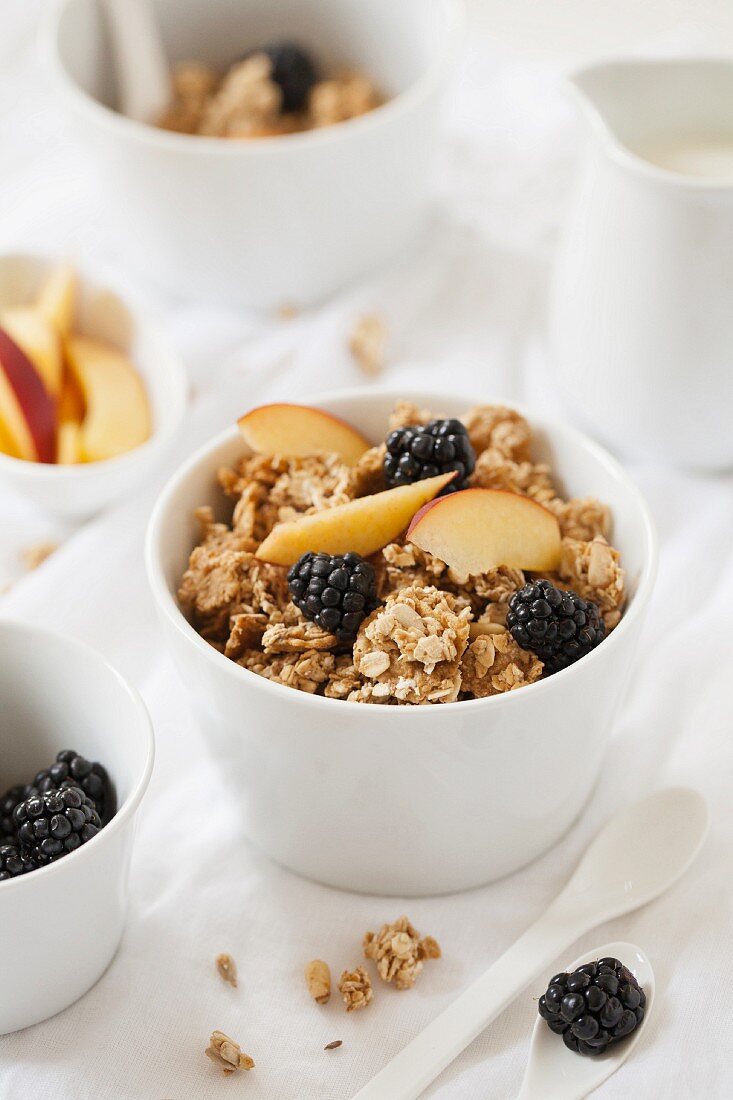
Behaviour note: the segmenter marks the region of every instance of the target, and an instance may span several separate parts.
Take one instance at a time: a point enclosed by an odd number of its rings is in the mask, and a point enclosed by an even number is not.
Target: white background
[[[627,0],[489,0],[473,6],[477,29],[451,94],[436,181],[438,201],[433,235],[417,255],[404,257],[391,271],[288,323],[168,300],[147,287],[131,286],[117,266],[94,176],[57,115],[34,44],[39,0],[0,0],[0,246],[69,252],[153,308],[187,362],[197,399],[174,453],[139,497],[74,533],[33,512],[24,502],[0,495],[0,583],[16,582],[0,603],[0,612],[63,628],[96,644],[140,687],[155,720],[159,761],[142,816],[133,867],[130,919],[122,949],[107,974],[87,997],[51,1022],[0,1040],[0,1097],[21,1100],[34,1096],[99,1100],[185,1100],[241,1094],[257,1100],[340,1100],[351,1095],[534,920],[561,886],[594,830],[615,810],[656,786],[688,782],[705,792],[713,813],[713,831],[701,857],[682,883],[647,909],[587,936],[549,971],[597,943],[629,938],[647,949],[658,977],[658,1007],[635,1057],[602,1091],[604,1098],[733,1096],[731,1032],[731,775],[730,681],[733,670],[733,481],[643,466],[634,470],[655,514],[662,542],[661,572],[631,688],[598,789],[576,829],[546,858],[504,882],[462,896],[409,902],[346,895],[299,880],[252,851],[241,834],[236,797],[191,719],[174,670],[162,652],[143,575],[141,551],[146,517],[165,474],[199,443],[252,403],[363,380],[345,352],[345,337],[358,311],[382,312],[392,329],[387,380],[422,385],[446,376],[478,398],[504,395],[564,412],[542,352],[542,299],[581,136],[562,93],[558,75],[569,65],[621,47],[648,50],[733,49],[733,10],[727,2],[652,3]],[[370,1009],[347,1018],[337,1001],[317,1010],[306,997],[300,973],[307,958],[324,955],[337,972],[358,962],[361,934],[404,911],[444,945],[444,960],[430,965],[409,994],[380,987]],[[536,982],[436,1083],[428,1095],[453,1100],[516,1095],[542,981]],[[245,1081],[221,1079],[201,1053],[214,1027],[231,1033],[258,1062]],[[47,535],[64,539],[62,548],[37,572],[24,578],[18,551]],[[212,960],[223,949],[236,957],[242,982],[236,991],[220,984]],[[324,1043],[343,1038],[343,1048],[324,1054]],[[334,844],[348,823],[334,821]]]

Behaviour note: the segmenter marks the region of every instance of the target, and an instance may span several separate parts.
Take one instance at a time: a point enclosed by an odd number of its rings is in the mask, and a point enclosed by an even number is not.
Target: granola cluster
[[[239,1044],[222,1032],[218,1030],[213,1032],[210,1038],[209,1046],[205,1051],[206,1056],[222,1069],[223,1073],[228,1076],[240,1070],[250,1071],[255,1064],[253,1059],[241,1050]]]
[[[422,939],[405,915],[393,923],[383,925],[379,932],[367,932],[364,937],[363,946],[365,957],[374,961],[380,978],[387,983],[394,982],[396,988],[402,990],[411,988],[423,967],[424,960],[440,958],[441,954],[440,946],[434,938],[429,936]]]
[[[373,992],[370,977],[363,967],[359,966],[353,971],[342,971],[339,987],[347,1013],[367,1007],[373,999]]]
[[[243,139],[273,136],[324,127],[360,116],[380,105],[382,99],[375,85],[364,73],[347,71],[316,82],[309,94],[305,107],[298,111],[284,111],[282,90],[272,78],[272,62],[265,53],[255,53],[233,65],[222,77],[209,67],[196,61],[185,61],[176,66],[172,74],[172,100],[158,123],[160,127],[175,132],[231,139]]]
[[[256,549],[277,525],[384,490],[384,443],[367,450],[351,467],[334,454],[324,453],[295,458],[276,455],[249,455],[219,472],[219,484],[229,502],[229,523],[218,521],[208,506],[197,511],[201,534],[179,588],[179,605],[197,631],[213,646],[246,669],[279,684],[332,699],[383,705],[434,704],[493,696],[536,682],[545,672],[541,659],[515,641],[506,626],[509,601],[524,584],[541,576],[502,566],[480,575],[464,576],[401,536],[372,557],[380,604],[362,623],[352,646],[305,619],[290,597],[286,568],[258,560]],[[500,406],[481,406],[463,417],[477,458],[472,486],[503,489],[529,497],[555,513],[563,539],[557,574],[541,574],[556,586],[597,604],[608,632],[618,624],[624,607],[625,585],[618,552],[609,543],[610,513],[598,500],[565,498],[548,465],[533,460],[530,426],[516,411]],[[389,429],[428,423],[432,413],[400,400],[389,419]]]

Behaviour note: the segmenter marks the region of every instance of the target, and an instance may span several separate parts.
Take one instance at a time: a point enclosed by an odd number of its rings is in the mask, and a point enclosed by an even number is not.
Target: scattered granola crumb
[[[336,1040],[327,1044],[324,1048],[325,1051],[335,1049],[343,1045],[343,1040]]]
[[[236,964],[232,956],[226,953],[223,953],[218,955],[215,961],[217,970],[222,979],[229,984],[236,988],[237,986],[237,971]]]
[[[331,988],[331,981],[330,970],[327,963],[319,959],[314,959],[305,966],[305,977],[309,993],[318,1004],[326,1004],[330,998]]]
[[[436,940],[432,937],[421,938],[406,916],[401,916],[393,924],[384,924],[378,933],[368,932],[364,935],[363,945],[365,957],[375,960],[380,978],[387,983],[394,981],[397,989],[404,990],[412,987],[423,966],[423,960],[430,958],[440,958],[441,950]]]
[[[369,376],[378,376],[384,368],[387,337],[387,328],[383,321],[376,315],[364,315],[358,319],[349,337],[349,349],[358,366]]]
[[[58,548],[59,544],[52,541],[44,541],[25,548],[22,552],[22,557],[28,571],[32,571],[36,569],[52,555]]]
[[[229,1075],[239,1070],[249,1070],[253,1068],[255,1063],[251,1057],[242,1051],[239,1045],[224,1033],[217,1030],[212,1033],[209,1046],[205,1051],[206,1056],[222,1068],[225,1075]]]
[[[284,302],[277,308],[276,313],[277,318],[284,321],[292,319],[299,315],[300,311],[298,306],[291,302]]]
[[[342,994],[347,1013],[348,1012],[364,1008],[373,1000],[373,992],[369,976],[362,966],[358,966],[353,972],[343,971],[339,984],[339,989]]]
[[[436,959],[441,957],[442,953],[440,946],[434,937],[429,936],[423,938],[418,945],[418,949],[424,958],[429,959]]]

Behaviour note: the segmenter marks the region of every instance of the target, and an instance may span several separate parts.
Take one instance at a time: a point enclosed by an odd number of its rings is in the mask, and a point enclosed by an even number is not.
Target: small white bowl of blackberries
[[[0,882],[26,874],[59,860],[93,839],[115,814],[116,798],[108,773],[102,764],[88,760],[73,749],[59,751],[53,762],[23,784],[13,785],[0,799]]]
[[[0,1035],[34,1025],[64,1009],[85,994],[105,972],[120,945],[126,921],[129,869],[139,807],[149,784],[154,758],[154,740],[151,720],[138,693],[99,653],[76,639],[31,624],[0,618],[0,976]]]

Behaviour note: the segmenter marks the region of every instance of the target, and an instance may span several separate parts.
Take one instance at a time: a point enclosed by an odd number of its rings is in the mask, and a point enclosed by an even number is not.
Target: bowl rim
[[[213,136],[183,134],[161,129],[152,124],[134,120],[103,104],[81,88],[68,71],[62,60],[59,47],[59,32],[66,9],[79,0],[56,0],[44,18],[43,42],[53,76],[69,102],[93,121],[116,129],[119,134],[161,149],[193,156],[207,154],[224,157],[255,157],[270,153],[279,154],[305,147],[316,147],[358,137],[362,132],[388,123],[431,95],[434,89],[440,86],[456,60],[465,35],[468,20],[466,0],[439,0],[445,12],[447,28],[441,54],[410,85],[382,104],[363,115],[324,127],[290,134],[273,135],[252,140],[229,141]]]
[[[649,508],[639,488],[616,459],[605,449],[576,428],[553,419],[535,415],[527,406],[512,401],[509,406],[527,418],[531,426],[543,429],[551,439],[556,435],[564,436],[587,451],[619,481],[639,513],[643,524],[644,560],[633,599],[618,625],[600,644],[580,661],[548,677],[522,687],[521,691],[511,691],[482,699],[462,700],[440,704],[440,712],[452,717],[455,707],[474,708],[512,706],[528,692],[549,692],[563,686],[569,678],[610,652],[608,646],[617,647],[648,604],[658,570],[658,540]],[[226,657],[201,637],[185,617],[165,580],[162,559],[165,514],[180,485],[222,445],[237,438],[239,434],[236,425],[226,429],[197,449],[166,483],[155,504],[149,521],[145,543],[146,572],[158,611],[214,667],[266,694],[274,692],[283,701],[289,691],[293,703],[317,708],[346,707],[363,714],[364,704],[307,693],[271,681],[243,667]],[[301,403],[314,404],[379,397],[414,401],[418,406],[439,408],[441,401],[466,401],[466,409],[477,401],[462,392],[447,394],[432,390],[415,390],[410,387],[372,387],[364,386],[317,392]],[[405,722],[404,714],[422,714],[424,706],[379,706],[380,720]],[[482,404],[507,403],[501,399],[486,399]]]
[[[163,428],[154,425],[149,438],[132,450],[111,458],[88,463],[66,464],[36,462],[0,452],[0,471],[31,481],[47,477],[62,481],[88,481],[105,472],[116,472],[136,463],[171,441],[180,427],[185,415],[188,396],[188,377],[185,365],[179,354],[164,337],[161,329],[147,313],[112,286],[87,274],[84,268],[72,260],[66,260],[71,264],[80,283],[96,293],[108,293],[119,299],[133,320],[137,329],[146,333],[164,354],[157,359],[158,367],[167,373],[175,396],[167,402],[168,422]],[[0,252],[0,265],[10,262],[25,262],[30,261],[51,264],[55,262],[54,256],[38,252]],[[150,387],[145,385],[148,396]]]
[[[110,674],[120,689],[129,699],[138,718],[138,724],[146,744],[146,755],[142,770],[127,796],[111,820],[88,842],[55,862],[0,883],[0,900],[14,888],[18,890],[27,889],[49,875],[62,873],[82,860],[92,858],[102,845],[108,843],[112,833],[117,832],[134,816],[149,785],[155,760],[155,738],[151,717],[137,689],[94,647],[74,637],[46,627],[28,623],[22,620],[2,615],[0,619],[0,634],[24,634],[30,637],[42,637],[58,646],[74,651],[82,663],[93,664]]]

